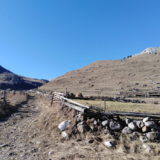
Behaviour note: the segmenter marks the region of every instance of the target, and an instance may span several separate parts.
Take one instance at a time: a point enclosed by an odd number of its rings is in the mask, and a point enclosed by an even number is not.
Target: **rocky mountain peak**
[[[143,50],[143,51],[132,55],[131,57],[140,56],[138,55],[142,55],[146,54],[144,55],[149,54],[160,54],[160,47],[150,47],[152,48],[147,48]]]
[[[160,54],[160,47],[154,47],[150,48],[147,48],[140,53],[144,54]]]

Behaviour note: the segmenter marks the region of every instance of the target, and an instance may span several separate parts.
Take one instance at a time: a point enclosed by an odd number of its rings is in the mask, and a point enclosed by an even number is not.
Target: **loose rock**
[[[122,129],[122,127],[120,123],[118,122],[111,121],[109,125],[110,129],[113,130],[118,131]]]
[[[133,122],[132,122],[128,124],[128,127],[133,131],[135,131],[137,128],[136,124]]]
[[[96,120],[92,123],[95,125],[99,124],[98,123]]]
[[[68,132],[67,134],[64,130],[61,134],[62,137],[66,139],[70,138],[69,137]]]
[[[151,146],[147,144],[143,144],[142,146],[144,149],[145,153],[151,153],[152,151],[152,147]]]
[[[146,126],[145,125],[142,129],[142,132],[145,133],[149,131],[149,128]]]
[[[115,147],[116,144],[115,141],[104,141],[104,145],[108,148],[111,148]]]
[[[124,129],[123,127],[122,133],[125,134],[131,134],[132,132],[132,131],[129,127],[125,127]]]
[[[139,129],[143,128],[144,126],[144,122],[142,121],[137,121],[136,124]]]
[[[154,121],[146,121],[148,122],[144,122],[145,126],[152,128],[156,128],[156,125]]]
[[[150,118],[149,117],[145,117],[143,120],[143,122],[146,122],[150,120]]]
[[[68,128],[70,124],[70,120],[68,120],[61,122],[58,126],[59,130],[62,131],[63,131]]]
[[[145,136],[140,136],[140,138],[139,138],[142,143],[144,143],[148,142],[148,138]]]
[[[131,121],[132,123],[132,120],[127,118],[126,120],[125,118],[125,123],[128,125]]]
[[[104,127],[108,125],[109,123],[109,121],[107,120],[103,121],[102,122],[102,126],[104,126]]]
[[[157,133],[155,132],[150,132],[146,133],[146,138],[147,136],[148,140],[152,141],[156,140],[157,136]]]

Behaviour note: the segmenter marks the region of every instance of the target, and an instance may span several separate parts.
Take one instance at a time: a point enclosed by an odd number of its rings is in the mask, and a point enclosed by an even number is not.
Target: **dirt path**
[[[39,112],[38,108],[33,105],[31,104],[33,103],[28,103],[27,105],[23,105],[19,110],[19,112],[15,113],[7,120],[1,121],[0,124],[0,160],[15,160],[34,159],[39,159],[38,149],[35,142],[33,144],[31,137],[34,132],[34,130],[31,134],[29,129],[28,131],[29,126],[33,123],[34,119],[36,118],[39,113]]]

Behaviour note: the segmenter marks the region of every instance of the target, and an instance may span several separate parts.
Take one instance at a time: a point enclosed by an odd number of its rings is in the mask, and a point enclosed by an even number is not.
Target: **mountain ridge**
[[[34,79],[22,76],[17,75],[1,66],[0,67],[0,89],[6,90],[4,89],[20,90],[24,90],[33,89],[39,87],[48,82],[47,80],[42,80]]]

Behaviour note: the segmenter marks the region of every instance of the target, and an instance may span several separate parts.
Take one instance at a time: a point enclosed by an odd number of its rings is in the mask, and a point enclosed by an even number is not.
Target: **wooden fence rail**
[[[65,105],[68,107],[69,107],[83,113],[86,112],[86,113],[90,113],[94,112],[92,113],[97,114],[108,116],[123,116],[140,117],[149,117],[157,119],[160,119],[160,114],[156,113],[158,114],[152,113],[147,113],[131,112],[127,112],[113,111],[107,112],[103,111],[97,107],[87,106],[74,101],[67,98],[62,95],[62,93],[58,93],[56,92],[54,93],[56,98],[60,100],[63,100]]]
[[[160,119],[160,113],[154,114],[156,113],[148,113],[132,112],[128,112],[114,111],[106,112],[101,109],[98,107],[94,106],[94,107],[81,104],[65,97],[63,93],[54,92],[54,93],[51,94],[53,95],[48,94],[44,94],[50,96],[53,96],[55,100],[56,99],[60,101],[64,101],[63,102],[65,105],[66,106],[75,110],[79,112],[89,114],[93,113],[93,115],[97,115],[100,114],[98,115],[111,116],[123,116],[140,117],[150,117],[156,119]]]

